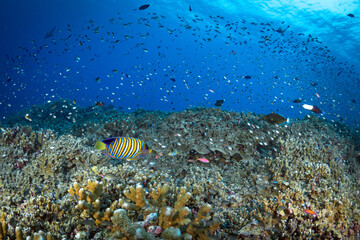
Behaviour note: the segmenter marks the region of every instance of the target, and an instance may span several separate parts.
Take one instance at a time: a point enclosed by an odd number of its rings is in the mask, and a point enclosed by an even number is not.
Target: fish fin
[[[106,156],[111,158],[115,158],[113,156],[109,155],[109,153],[104,150],[101,152],[101,153]]]
[[[134,160],[138,160],[143,157],[145,156],[140,155],[136,155],[131,158],[127,158],[126,160],[130,161]]]
[[[137,158],[141,158],[146,156],[152,152],[152,150],[150,149],[148,150],[143,150],[137,153],[136,156]]]
[[[290,117],[289,119],[288,117],[286,122],[289,124],[291,123]]]
[[[99,150],[103,150],[106,149],[106,144],[100,141],[97,141],[95,144],[94,148]]]
[[[126,159],[128,160],[137,160],[144,157],[150,153],[151,153],[152,150],[151,149],[149,150],[144,150],[139,152],[131,158]]]
[[[109,138],[102,140],[103,143],[107,145],[111,144],[111,143],[117,139],[119,137],[112,137],[110,138]]]

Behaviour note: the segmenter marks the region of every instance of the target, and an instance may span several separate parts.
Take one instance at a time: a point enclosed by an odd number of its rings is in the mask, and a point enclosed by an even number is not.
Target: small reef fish
[[[94,105],[99,106],[104,106],[106,104],[103,102],[96,102],[96,104]]]
[[[48,38],[55,36],[53,34],[56,28],[56,26],[54,26],[49,32],[48,31],[44,37],[45,39]]]
[[[152,152],[144,141],[136,138],[124,137],[113,137],[111,138],[105,139],[101,141],[97,141],[95,145],[95,149],[102,150],[102,153],[112,158],[132,160],[140,159],[138,158],[143,157]]]
[[[318,114],[322,113],[321,109],[316,106],[305,104],[303,104],[303,108],[304,108]]]
[[[225,100],[216,100],[215,104],[213,104],[217,107],[218,107],[222,106]]]
[[[29,115],[30,114],[26,114],[25,117],[26,120],[31,121],[32,121],[32,120]]]
[[[140,5],[139,10],[143,10],[147,9],[150,5],[151,4],[146,4],[141,6]]]
[[[210,162],[209,161],[208,159],[204,158],[197,158],[196,160],[206,163]],[[189,159],[188,162],[194,162],[194,160],[193,159]]]
[[[308,209],[305,209],[304,212],[310,215],[317,216],[318,216],[316,212],[312,210]]]
[[[179,152],[178,151],[175,151],[168,153],[168,156],[176,156]]]
[[[280,124],[278,125],[285,123],[285,122],[289,124],[290,123],[290,119],[288,118],[286,118],[281,115],[275,113],[271,113],[269,114],[264,116],[264,120],[269,123],[272,124]]]
[[[114,180],[118,178],[119,178],[119,176],[113,173],[107,172],[109,173],[104,174],[106,175],[101,174],[101,178],[102,177],[110,181]]]
[[[197,158],[197,160],[202,162],[207,163],[209,162],[209,160],[205,158]]]

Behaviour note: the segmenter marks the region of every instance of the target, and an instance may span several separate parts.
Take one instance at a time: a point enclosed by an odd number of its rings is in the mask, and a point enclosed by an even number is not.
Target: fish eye
[[[146,143],[145,146],[145,150],[149,150],[149,147]]]

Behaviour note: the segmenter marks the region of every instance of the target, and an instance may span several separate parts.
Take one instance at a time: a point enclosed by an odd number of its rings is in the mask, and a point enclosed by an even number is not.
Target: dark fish
[[[48,32],[46,34],[44,37],[44,38],[48,38],[53,37],[53,34],[56,28],[56,26],[54,27]]]
[[[292,101],[295,103],[301,103],[301,100],[300,99],[296,99]]]
[[[192,10],[191,5],[189,5],[189,10],[191,13]]]
[[[217,107],[218,107],[222,106],[225,100],[216,100],[215,105]]]
[[[314,107],[310,110],[313,111],[313,112],[318,114],[322,113],[321,109],[316,106],[312,106]]]
[[[271,124],[282,124],[286,122],[290,123],[289,122],[289,119],[287,119],[284,117],[280,115],[275,113],[270,113],[272,114],[265,115],[264,118],[265,121]]]
[[[146,4],[141,6],[140,5],[139,10],[143,10],[147,9],[150,5],[151,4]]]
[[[176,81],[175,78],[170,78],[171,81],[175,82]]]
[[[244,76],[245,79],[251,79],[251,76],[249,75]]]
[[[312,81],[311,86],[317,86],[319,84],[314,82],[313,82]]]
[[[96,104],[94,105],[99,106],[104,106],[106,104],[103,102],[96,102]]]
[[[133,160],[137,159],[151,153],[152,150],[148,148],[144,141],[136,138],[126,137],[113,137],[111,138],[105,139],[101,141],[97,141],[95,145],[95,149],[103,150],[103,154],[113,158]]]
[[[354,14],[351,13],[346,16],[348,16],[352,18],[355,17]]]
[[[322,113],[321,109],[316,106],[313,105],[303,104],[303,108],[304,108],[318,114]]]

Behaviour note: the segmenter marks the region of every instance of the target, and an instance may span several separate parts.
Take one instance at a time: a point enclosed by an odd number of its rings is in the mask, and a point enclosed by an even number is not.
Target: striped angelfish
[[[149,149],[145,142],[141,140],[136,138],[126,137],[111,137],[113,138],[108,138],[101,141],[97,141],[95,145],[95,149],[102,150],[102,153],[110,157],[115,158],[121,159],[134,160],[144,156],[151,153],[151,149]]]

